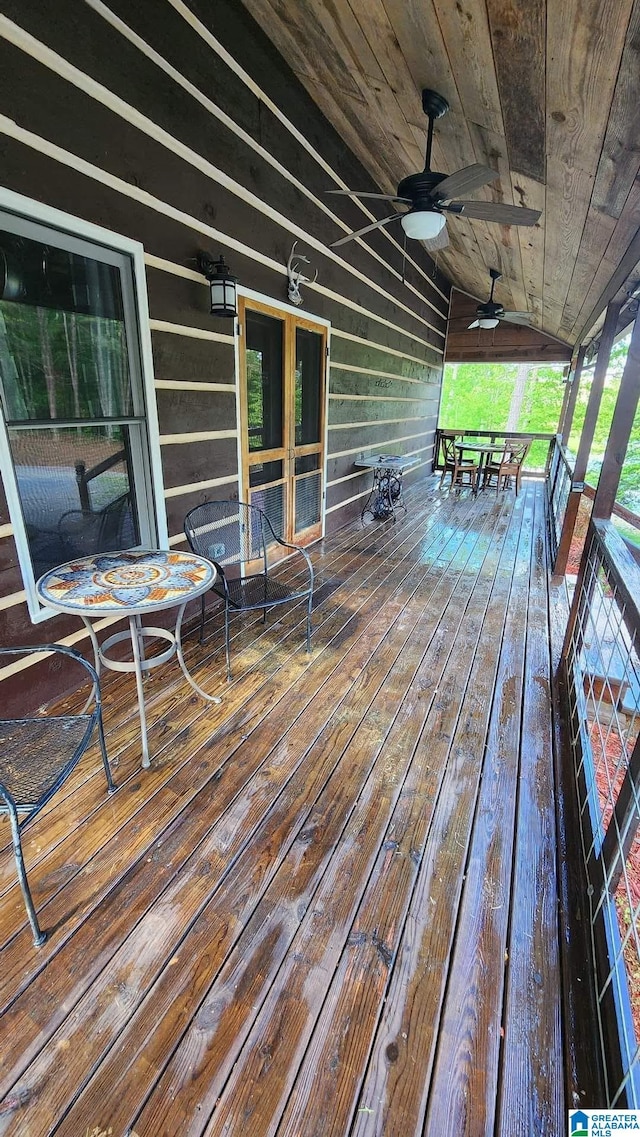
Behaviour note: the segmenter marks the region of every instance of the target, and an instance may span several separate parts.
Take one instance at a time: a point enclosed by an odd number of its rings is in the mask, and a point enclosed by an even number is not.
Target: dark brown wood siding
[[[276,301],[287,302],[286,262],[295,239],[317,283],[302,286],[302,313],[332,322],[328,413],[327,529],[334,529],[360,510],[372,476],[355,468],[357,455],[381,448],[394,453],[417,453],[421,463],[413,477],[430,472],[439,397],[450,285],[419,246],[403,253],[400,226],[394,226],[394,239],[379,231],[334,252],[329,243],[369,220],[357,201],[328,197],[324,191],[346,184],[360,190],[376,188],[248,13],[232,0],[192,1],[185,10],[152,0],[115,0],[100,10],[68,0],[45,6],[38,0],[2,0],[0,30],[0,182],[7,188],[141,242],[145,250],[162,461],[170,540],[178,544],[184,513],[201,499],[237,493],[238,439],[214,434],[237,431],[237,380],[232,324],[210,318],[206,282],[197,270],[197,251],[223,252],[242,285]],[[26,607],[8,511],[2,501],[0,513],[0,643],[67,638],[78,630],[78,620],[61,616],[33,627]],[[215,436],[207,440],[184,438],[203,431]],[[386,203],[373,203],[377,216],[384,216]]]

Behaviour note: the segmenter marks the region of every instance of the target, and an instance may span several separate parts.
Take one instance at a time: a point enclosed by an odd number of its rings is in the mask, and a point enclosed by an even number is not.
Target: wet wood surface
[[[212,599],[204,648],[193,633],[186,640],[186,657],[198,683],[224,697],[221,706],[206,705],[189,690],[174,662],[154,670],[146,683],[152,769],[141,771],[138,725],[129,677],[109,675],[104,681],[107,739],[119,790],[108,799],[94,749],[25,835],[25,853],[34,899],[49,940],[35,950],[27,927],[5,827],[0,832],[0,1134],[43,1135],[296,1135],[557,1134],[564,1122],[544,497],[542,484],[524,481],[522,494],[451,492],[431,479],[407,491],[409,511],[395,522],[345,527],[311,550],[317,576],[312,656],[305,654],[302,607],[289,606],[263,624],[259,614],[245,615],[233,623],[234,683],[226,684],[220,612]]]

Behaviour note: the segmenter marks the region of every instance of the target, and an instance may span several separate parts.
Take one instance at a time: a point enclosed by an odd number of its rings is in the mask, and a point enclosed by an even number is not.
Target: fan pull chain
[[[403,250],[401,276],[401,282],[403,285],[406,283],[405,274],[406,252],[406,246],[407,236],[403,229]]]

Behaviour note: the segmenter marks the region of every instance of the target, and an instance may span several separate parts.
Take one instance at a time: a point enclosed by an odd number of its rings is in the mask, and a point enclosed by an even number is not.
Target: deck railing
[[[575,836],[584,861],[596,972],[595,979],[600,1042],[609,1106],[640,1106],[640,585],[640,568],[610,521],[591,521],[562,655],[568,694],[572,763],[571,778],[575,782],[581,829]]]
[[[552,444],[547,485],[547,490],[549,509],[549,529],[551,545],[551,555],[554,562],[557,554],[572,483],[573,471],[573,464],[570,457],[561,440],[561,435],[556,435]]]

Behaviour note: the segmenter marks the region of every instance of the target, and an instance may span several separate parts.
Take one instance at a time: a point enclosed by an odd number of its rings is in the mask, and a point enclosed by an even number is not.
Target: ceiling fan
[[[492,281],[489,301],[479,305],[476,310],[477,318],[469,325],[467,329],[481,328],[490,329],[496,327],[501,320],[517,324],[529,324],[529,316],[528,312],[505,311],[503,305],[493,301],[494,289],[497,280],[501,279],[502,274],[494,269],[490,268],[489,273]]]
[[[429,89],[423,89],[422,94],[422,107],[429,120],[424,171],[407,176],[400,181],[396,195],[342,190],[330,190],[326,192],[360,198],[376,198],[410,206],[406,212],[392,214],[333,242],[331,247],[337,247],[355,238],[399,219],[407,237],[424,241],[427,251],[435,251],[448,246],[445,212],[504,225],[534,226],[540,216],[540,211],[496,202],[460,200],[458,194],[471,192],[499,178],[498,173],[477,162],[448,176],[430,169],[434,122],[449,110],[449,104],[444,97]]]

